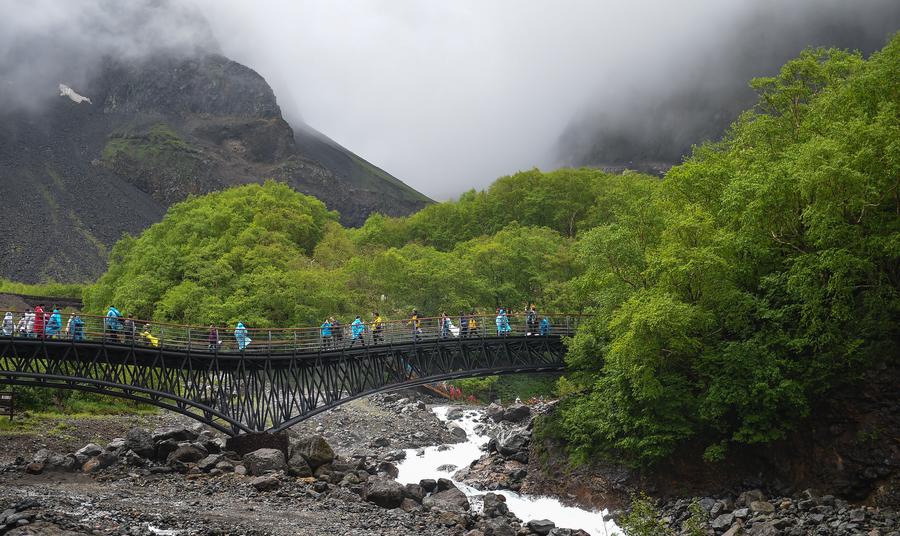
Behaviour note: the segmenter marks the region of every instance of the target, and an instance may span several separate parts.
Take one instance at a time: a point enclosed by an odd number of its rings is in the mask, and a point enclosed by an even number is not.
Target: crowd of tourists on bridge
[[[55,306],[45,309],[42,303],[33,309],[29,308],[17,318],[10,312],[5,313],[0,326],[0,334],[6,337],[14,336],[47,339],[85,340],[85,323],[78,312],[70,313],[65,323],[59,308]],[[365,322],[359,314],[348,326],[343,324],[333,316],[327,317],[318,329],[319,348],[324,349],[349,348],[371,344],[377,345],[385,342],[385,321],[377,310],[371,313],[371,319]],[[480,322],[490,320],[489,316],[480,315],[473,309],[468,312],[463,311],[453,318],[443,311],[437,319],[424,319],[415,308],[404,324],[408,330],[410,340],[418,341],[424,338],[423,322],[436,321],[434,334],[441,339],[477,337],[492,334]],[[109,306],[106,314],[102,319],[103,338],[108,342],[140,343],[155,347],[160,347],[160,337],[155,334],[150,323],[142,323],[134,319],[132,314],[124,315],[114,306]],[[524,317],[525,321],[524,332],[525,336],[549,336],[551,329],[550,321],[546,316],[539,319],[535,305],[525,306]],[[494,322],[497,336],[506,336],[513,332],[506,308],[497,307]],[[233,334],[236,349],[242,351],[251,346],[250,330],[241,322],[237,322]],[[210,324],[206,335],[207,348],[212,351],[219,350],[224,345],[217,326]]]
[[[5,336],[15,336],[38,338],[70,338],[76,340],[84,340],[84,323],[79,314],[75,313],[70,314],[64,325],[63,317],[58,307],[53,307],[45,310],[43,304],[40,304],[33,309],[29,308],[19,318],[15,318],[12,312],[6,312],[0,325],[0,333]]]

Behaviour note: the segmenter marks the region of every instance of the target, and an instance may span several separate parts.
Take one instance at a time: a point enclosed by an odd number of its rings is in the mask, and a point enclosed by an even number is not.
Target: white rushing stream
[[[398,466],[399,472],[398,483],[417,483],[423,479],[449,478],[469,497],[473,507],[477,509],[481,507],[481,497],[486,493],[453,479],[452,475],[459,469],[466,467],[485,453],[480,448],[490,440],[489,436],[475,432],[483,414],[482,410],[466,409],[463,418],[452,421],[466,431],[468,439],[463,443],[445,445],[441,451],[439,446],[425,447],[423,456],[418,455],[420,449],[406,449],[407,456]],[[554,522],[557,527],[585,530],[593,536],[610,536],[623,534],[614,522],[602,520],[606,511],[592,511],[562,505],[556,498],[522,495],[506,490],[498,490],[493,492],[506,496],[508,509],[525,522],[537,519],[547,519]],[[445,422],[449,422],[447,416],[450,406],[440,406],[432,409],[438,418]],[[442,471],[437,468],[448,465],[455,466],[451,471]]]

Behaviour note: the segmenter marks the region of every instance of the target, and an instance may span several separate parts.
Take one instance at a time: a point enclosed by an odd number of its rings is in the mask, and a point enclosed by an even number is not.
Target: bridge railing
[[[460,317],[450,317],[452,326],[445,330],[441,317],[420,317],[415,324],[409,319],[383,321],[380,329],[369,319],[359,328],[350,323],[333,326],[330,330],[319,327],[279,328],[246,328],[245,339],[233,328],[183,325],[126,318],[111,320],[103,316],[79,315],[80,324],[69,314],[61,317],[59,329],[49,327],[51,314],[45,314],[45,322],[21,322],[25,313],[13,312],[12,327],[0,322],[0,337],[23,337],[57,341],[90,342],[124,345],[135,345],[184,351],[225,353],[238,352],[253,354],[331,351],[377,345],[398,345],[445,339],[470,339],[515,336],[572,336],[584,317],[571,314],[539,314],[531,321],[526,314],[510,314],[498,321],[497,315],[477,314],[463,317],[465,325],[460,325]]]

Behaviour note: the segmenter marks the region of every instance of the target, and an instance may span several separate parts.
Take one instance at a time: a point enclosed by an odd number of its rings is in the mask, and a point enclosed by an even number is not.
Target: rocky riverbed
[[[405,455],[405,449],[463,440],[433,415],[426,400],[415,394],[392,394],[357,401],[307,422],[278,439],[264,438],[259,445],[249,441],[231,441],[202,426],[168,416],[154,430],[135,425],[119,436],[70,448],[58,441],[43,441],[41,437],[6,439],[7,452],[0,469],[0,534],[21,535],[295,535],[436,535],[501,536],[552,534],[562,536],[583,534],[536,520],[526,524],[507,511],[502,495],[485,496],[482,508],[476,512],[464,494],[448,479],[427,479],[415,484],[399,485],[395,463]],[[27,447],[42,445],[36,452]]]
[[[440,410],[443,421],[432,410],[433,400],[412,392],[374,396],[353,402],[304,422],[282,437],[232,441],[183,417],[168,414],[134,417],[59,421],[65,433],[3,434],[0,439],[0,534],[68,536],[99,535],[360,535],[561,536],[586,535],[584,531],[560,528],[543,519],[522,520],[512,512],[504,494],[548,489],[547,461],[532,433],[534,414],[549,410],[551,406],[490,406],[481,410],[460,407]],[[797,493],[774,493],[750,487],[728,493],[654,501],[658,534],[754,535],[820,535],[900,536],[900,516],[891,507],[855,503],[812,489]],[[483,438],[480,457],[467,466],[441,468],[450,477],[398,482],[398,465],[432,447],[470,441],[474,433]],[[610,517],[621,524],[628,514],[626,495],[639,490],[623,479],[611,488]],[[578,504],[583,497],[562,493],[563,502]],[[475,498],[468,486],[488,493]],[[601,475],[609,483],[612,471]]]

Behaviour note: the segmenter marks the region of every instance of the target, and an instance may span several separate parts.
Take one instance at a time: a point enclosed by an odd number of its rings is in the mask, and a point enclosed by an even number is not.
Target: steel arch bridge
[[[384,330],[377,339],[366,333],[356,345],[317,342],[315,347],[301,342],[288,345],[270,341],[252,350],[225,349],[176,336],[150,344],[139,338],[96,332],[80,337],[0,336],[0,384],[78,390],[139,401],[189,416],[231,436],[262,431],[277,432],[350,400],[377,393],[459,378],[517,373],[559,371],[564,368],[564,336],[575,329],[573,320],[555,324],[555,330],[543,335],[513,328],[501,335],[483,331],[470,334],[424,333],[405,335],[409,329]]]

